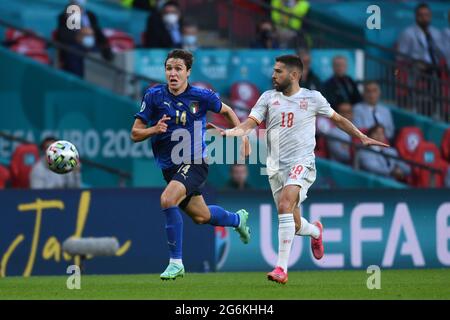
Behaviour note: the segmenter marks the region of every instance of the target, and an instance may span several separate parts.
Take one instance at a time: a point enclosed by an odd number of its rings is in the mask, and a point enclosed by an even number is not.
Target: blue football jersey
[[[168,129],[165,133],[155,135],[151,137],[152,149],[157,163],[162,169],[166,169],[178,164],[176,160],[183,157],[183,162],[198,160],[206,157],[207,153],[205,140],[206,128],[206,115],[208,110],[219,114],[222,104],[218,94],[212,90],[195,87],[188,85],[187,89],[179,95],[175,96],[168,90],[168,86],[166,84],[155,86],[146,90],[142,102],[140,112],[135,114],[135,118],[139,118],[150,126],[154,126],[165,115],[172,118],[166,122]],[[177,159],[172,159],[172,150],[177,155]],[[190,154],[184,154],[187,149],[190,149]]]

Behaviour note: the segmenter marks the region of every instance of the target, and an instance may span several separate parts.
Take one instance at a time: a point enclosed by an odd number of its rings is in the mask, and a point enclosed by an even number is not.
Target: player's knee
[[[165,194],[162,194],[160,200],[161,208],[166,209],[177,205],[176,199]]]
[[[278,204],[278,209],[279,213],[291,213],[292,211],[293,204],[289,201],[286,199],[281,199]]]
[[[192,217],[193,221],[197,224],[205,224],[209,222],[209,219],[204,216],[199,215],[197,216]]]

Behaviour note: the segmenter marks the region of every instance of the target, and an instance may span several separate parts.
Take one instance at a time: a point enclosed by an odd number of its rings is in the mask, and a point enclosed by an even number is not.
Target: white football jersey
[[[331,118],[335,112],[331,107],[327,100],[318,91],[301,88],[297,93],[289,97],[275,90],[270,90],[263,93],[251,111],[249,117],[255,120],[259,125],[262,121],[266,121],[267,157],[267,169],[269,174],[281,169],[282,170],[294,164],[302,163],[303,164],[313,163],[315,159],[314,152],[315,145],[316,117],[319,114]]]

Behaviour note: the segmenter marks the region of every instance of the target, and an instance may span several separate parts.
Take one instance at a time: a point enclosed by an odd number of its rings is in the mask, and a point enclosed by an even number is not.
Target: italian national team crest
[[[196,114],[199,110],[199,102],[197,101],[191,101],[189,107],[189,109],[192,114]]]

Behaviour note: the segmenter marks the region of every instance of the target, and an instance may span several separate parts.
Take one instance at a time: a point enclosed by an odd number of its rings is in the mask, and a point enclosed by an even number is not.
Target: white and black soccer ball
[[[75,146],[71,143],[62,139],[51,144],[47,149],[46,153],[46,157],[49,169],[55,173],[62,174],[69,173],[79,165],[79,155],[77,150]]]

